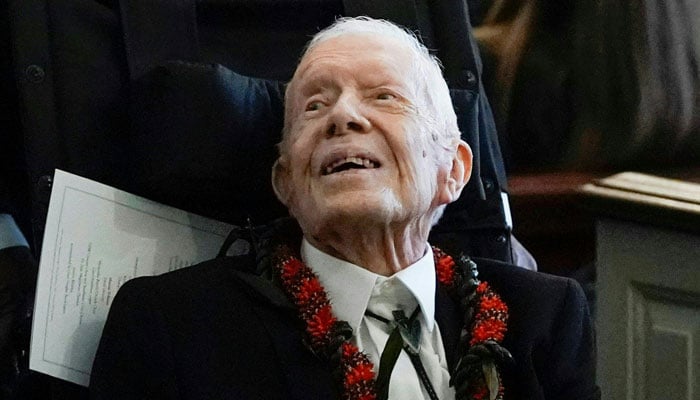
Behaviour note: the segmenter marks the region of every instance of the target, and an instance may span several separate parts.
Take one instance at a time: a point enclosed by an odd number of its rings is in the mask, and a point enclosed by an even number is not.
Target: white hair
[[[302,59],[311,51],[322,42],[345,35],[366,34],[394,39],[404,44],[413,54],[413,67],[417,77],[416,81],[418,97],[416,107],[416,113],[422,120],[434,141],[446,149],[452,148],[461,136],[457,123],[457,118],[451,100],[447,84],[442,75],[442,66],[439,60],[431,54],[414,33],[386,20],[363,17],[343,17],[336,20],[333,24],[319,32],[311,39],[302,55]],[[290,115],[285,115],[283,142],[287,137],[292,119]],[[285,103],[288,107],[289,93],[285,93]]]

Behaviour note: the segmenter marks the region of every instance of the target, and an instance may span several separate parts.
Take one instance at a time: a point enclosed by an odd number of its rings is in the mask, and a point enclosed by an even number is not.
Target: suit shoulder
[[[588,313],[585,295],[578,282],[570,278],[562,277],[539,272],[534,272],[509,264],[487,259],[473,259],[477,263],[480,280],[486,281],[507,303],[512,310],[527,315],[547,316],[552,318],[563,313],[568,314],[572,311],[579,313]]]
[[[506,381],[511,382],[508,386],[517,398],[577,399],[599,399],[600,395],[595,382],[595,342],[592,323],[583,291],[578,283],[571,279],[530,271],[512,265],[490,260],[474,260],[479,268],[480,279],[487,282],[498,293],[508,306],[508,329],[502,345],[510,350],[519,367],[507,372]],[[543,396],[533,395],[541,390]]]
[[[535,290],[539,292],[544,291],[564,292],[571,290],[578,291],[580,285],[573,279],[540,272],[531,271],[514,265],[495,260],[487,259],[473,258],[477,265],[480,280],[488,281],[494,285],[503,286],[510,290],[525,291]]]
[[[234,290],[238,285],[240,280],[236,278],[236,270],[245,264],[245,260],[230,257],[209,260],[187,267],[169,272],[160,275],[136,277],[126,282],[118,291],[117,297],[156,297],[166,300],[184,299],[191,297],[213,294],[221,291]]]

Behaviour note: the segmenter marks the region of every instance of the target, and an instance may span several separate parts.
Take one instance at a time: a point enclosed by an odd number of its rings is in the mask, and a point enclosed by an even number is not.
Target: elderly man
[[[91,394],[98,399],[164,398],[171,399],[590,399],[600,397],[594,382],[594,345],[585,300],[575,283],[486,260],[473,261],[428,245],[427,237],[446,205],[458,198],[471,173],[470,147],[461,140],[449,94],[438,63],[414,37],[391,23],[365,18],[342,19],[312,39],[287,89],[285,124],[279,159],[273,168],[273,185],[280,200],[288,207],[293,219],[275,222],[257,238],[251,255],[221,258],[161,276],[135,279],[123,286],[113,304],[93,368]]]

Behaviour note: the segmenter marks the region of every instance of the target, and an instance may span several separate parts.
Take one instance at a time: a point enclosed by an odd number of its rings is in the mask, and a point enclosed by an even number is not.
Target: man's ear
[[[464,140],[459,140],[455,151],[452,158],[452,164],[444,186],[441,191],[440,204],[448,204],[458,199],[464,187],[470,179],[472,168],[472,152],[468,144]]]
[[[271,176],[273,190],[278,199],[287,207],[290,193],[290,188],[289,184],[290,180],[288,164],[288,160],[286,156],[282,155],[275,162],[272,168],[272,178]]]

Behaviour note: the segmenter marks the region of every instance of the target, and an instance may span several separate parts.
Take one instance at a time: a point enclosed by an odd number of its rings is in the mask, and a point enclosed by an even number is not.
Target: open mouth
[[[353,169],[374,169],[380,166],[379,162],[367,158],[356,156],[350,156],[336,159],[322,168],[322,175],[329,175]]]

